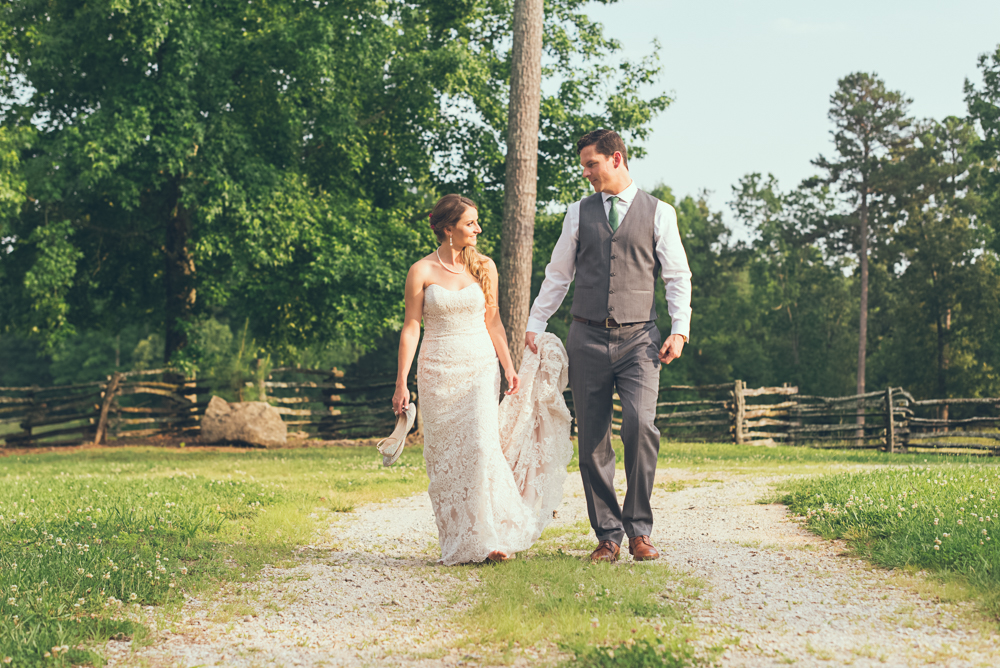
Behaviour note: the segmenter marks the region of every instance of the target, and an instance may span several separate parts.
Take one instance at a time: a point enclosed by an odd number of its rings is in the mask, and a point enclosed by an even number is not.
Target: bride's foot
[[[486,556],[487,561],[497,563],[506,561],[509,559],[508,555],[503,552],[499,550],[494,550]]]

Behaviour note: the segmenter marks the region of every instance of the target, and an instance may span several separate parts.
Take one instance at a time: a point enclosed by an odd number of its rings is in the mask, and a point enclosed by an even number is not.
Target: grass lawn
[[[942,585],[939,595],[974,599],[991,620],[1000,621],[1000,506],[996,498],[1000,490],[1000,468],[990,460],[936,465],[919,465],[823,476],[789,483],[781,500],[793,511],[805,517],[808,528],[823,537],[845,539],[859,555],[883,567],[929,571]]]
[[[853,470],[859,467],[904,467],[919,463],[952,464],[958,461],[982,461],[982,458],[958,457],[951,455],[911,454],[892,454],[867,449],[835,449],[783,446],[768,447],[709,443],[677,443],[664,440],[661,444],[657,467],[681,467],[703,472],[722,471],[733,473],[786,475],[801,474],[821,474],[843,470]],[[619,441],[616,450],[618,467],[622,468],[623,452]]]
[[[427,481],[420,447],[406,448],[399,464],[386,470],[372,448],[314,448],[275,450],[120,447],[0,456],[0,665],[23,666],[101,663],[100,657],[76,646],[94,646],[117,634],[143,639],[143,606],[179,606],[185,594],[216,591],[223,583],[252,580],[264,565],[288,561],[295,547],[311,542],[320,523],[317,511],[349,512],[358,506],[426,490]],[[808,517],[812,530],[851,539],[877,562],[935,568],[996,588],[995,543],[971,535],[996,523],[996,468],[956,458],[783,447],[759,448],[721,444],[663,443],[659,466],[753,474],[819,474],[788,487],[788,503]],[[699,583],[658,564],[611,568],[587,565],[576,552],[591,547],[587,523],[570,529],[549,530],[525,556],[499,568],[463,567],[462,571],[479,580],[472,612],[464,611],[471,640],[497,646],[530,646],[542,638],[577,656],[577,665],[689,665],[711,660],[713,648],[693,654],[689,607],[697,598]],[[865,501],[867,512],[855,527],[828,509]],[[938,518],[939,524],[923,526],[932,518],[909,508],[903,525],[895,507],[914,504]],[[881,551],[879,541],[903,541],[910,547]],[[940,532],[937,551],[928,527]]]
[[[467,633],[464,643],[479,653],[491,647],[501,663],[512,663],[518,658],[535,659],[548,666],[556,654],[573,657],[568,663],[575,668],[605,666],[654,666],[668,668],[710,664],[725,647],[701,647],[696,644],[698,633],[691,623],[702,587],[701,581],[660,563],[590,564],[584,556],[594,547],[589,521],[582,521],[574,525],[547,528],[535,546],[500,567],[462,566],[459,571],[476,580],[474,588],[462,589],[460,595],[475,600],[471,610],[463,610],[459,618]],[[521,655],[512,651],[520,647]]]
[[[259,451],[133,448],[103,449],[0,457],[0,661],[13,666],[66,665],[101,661],[98,657],[74,647],[121,634],[142,638],[141,605],[178,605],[182,594],[215,589],[223,582],[250,579],[264,566],[286,560],[296,546],[308,543],[316,532],[315,510],[350,511],[356,506],[426,490],[427,480],[419,447],[405,450],[398,466],[386,470],[372,448],[342,448]]]

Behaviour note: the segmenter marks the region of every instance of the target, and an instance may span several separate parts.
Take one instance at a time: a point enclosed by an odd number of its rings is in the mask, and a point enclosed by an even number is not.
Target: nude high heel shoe
[[[388,467],[395,463],[402,453],[405,443],[406,436],[412,427],[416,416],[416,405],[410,401],[406,410],[397,415],[395,428],[389,437],[381,440],[377,445],[377,449],[383,456],[383,466]]]

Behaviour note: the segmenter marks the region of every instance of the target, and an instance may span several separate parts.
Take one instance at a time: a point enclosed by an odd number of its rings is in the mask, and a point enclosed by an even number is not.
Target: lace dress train
[[[424,294],[424,338],[418,361],[417,378],[424,433],[424,455],[430,480],[428,491],[435,513],[444,565],[481,561],[495,549],[510,555],[527,548],[537,540],[561,500],[567,465],[572,455],[569,412],[561,396],[568,377],[566,352],[558,338],[550,334],[539,335],[539,354],[527,352],[519,374],[522,384],[519,394],[498,404],[501,378],[496,354],[485,324],[485,298],[477,283],[455,292],[432,284]]]

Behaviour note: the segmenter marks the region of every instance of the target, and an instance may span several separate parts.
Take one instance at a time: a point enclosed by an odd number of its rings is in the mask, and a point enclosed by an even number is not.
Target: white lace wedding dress
[[[518,394],[498,404],[501,378],[496,353],[485,325],[485,299],[480,286],[476,283],[456,292],[433,284],[426,289],[423,313],[425,331],[417,368],[418,400],[423,419],[424,455],[430,480],[429,493],[436,517],[443,565],[482,561],[495,549],[511,555],[535,543],[560,502],[572,450],[569,413],[562,396],[568,378],[568,358],[560,340],[550,333],[538,336],[538,355],[527,350],[519,374],[522,386]]]

